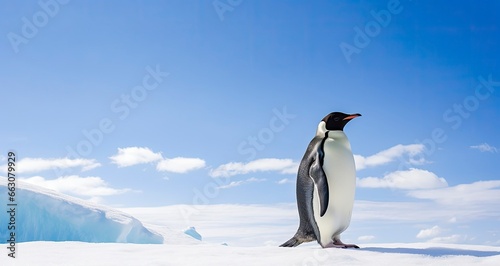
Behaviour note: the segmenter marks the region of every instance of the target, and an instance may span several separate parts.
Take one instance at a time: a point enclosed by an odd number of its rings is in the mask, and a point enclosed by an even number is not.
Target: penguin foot
[[[339,240],[334,240],[334,241],[326,245],[324,248],[343,248],[345,249],[350,248],[354,248],[359,249],[359,246],[358,246],[354,244],[346,244]]]
[[[291,239],[279,246],[282,247],[295,247],[301,244],[304,241],[301,241],[297,238],[296,237],[292,237]]]

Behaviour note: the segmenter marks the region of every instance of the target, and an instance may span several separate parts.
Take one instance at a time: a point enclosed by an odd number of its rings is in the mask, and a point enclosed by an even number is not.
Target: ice
[[[15,226],[16,242],[37,241],[77,241],[101,243],[122,243],[155,244],[163,243],[163,236],[149,230],[137,219],[125,213],[65,195],[33,185],[18,181],[15,198],[17,203],[15,215]],[[0,202],[1,206],[7,206],[7,190],[5,178],[0,178]],[[2,226],[0,233],[0,239],[9,239],[10,230],[6,230],[8,226]],[[0,213],[0,221],[9,221],[10,215],[6,210]]]
[[[190,227],[184,231],[185,234],[190,236],[193,237],[193,238],[201,241],[202,240],[202,236],[196,231],[195,227]]]

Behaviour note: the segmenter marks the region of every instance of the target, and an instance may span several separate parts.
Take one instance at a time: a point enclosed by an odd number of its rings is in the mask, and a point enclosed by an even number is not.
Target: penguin
[[[339,248],[360,248],[355,244],[344,244],[340,239],[340,234],[346,230],[350,223],[354,201],[356,177],[355,164],[349,141],[343,130],[345,125],[354,118],[361,116],[361,114],[347,114],[340,112],[332,112],[324,117],[318,125],[315,137],[310,142],[299,166],[297,177],[296,191],[297,203],[300,221],[298,230],[294,236],[279,247],[295,247],[305,242],[316,241],[324,248],[334,247]]]

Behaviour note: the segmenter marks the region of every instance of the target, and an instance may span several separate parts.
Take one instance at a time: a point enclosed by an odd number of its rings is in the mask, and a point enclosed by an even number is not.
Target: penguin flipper
[[[321,147],[322,145],[318,147],[317,152],[312,161],[311,165],[309,169],[309,175],[314,182],[318,191],[320,203],[320,217],[322,217],[326,212],[328,208],[329,200],[329,194],[328,183],[326,175],[323,169],[323,163],[324,153]]]

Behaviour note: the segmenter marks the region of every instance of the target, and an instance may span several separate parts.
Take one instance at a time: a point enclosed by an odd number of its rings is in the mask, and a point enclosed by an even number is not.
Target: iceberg
[[[126,243],[149,244],[160,244],[164,242],[163,236],[144,227],[140,221],[130,215],[111,208],[92,203],[24,182],[18,180],[16,185],[14,206],[8,206],[8,194],[6,178],[0,177],[0,204],[6,207],[7,211],[0,212],[0,221],[10,221],[15,227],[14,231],[12,226],[8,227],[7,224],[1,225],[0,238],[4,240],[11,238],[11,232],[15,233],[16,242],[39,241],[77,241],[99,243]]]
[[[196,231],[195,227],[189,227],[188,229],[184,230],[184,232],[185,234],[190,236],[193,237],[193,238],[201,241],[202,240],[202,236]]]

